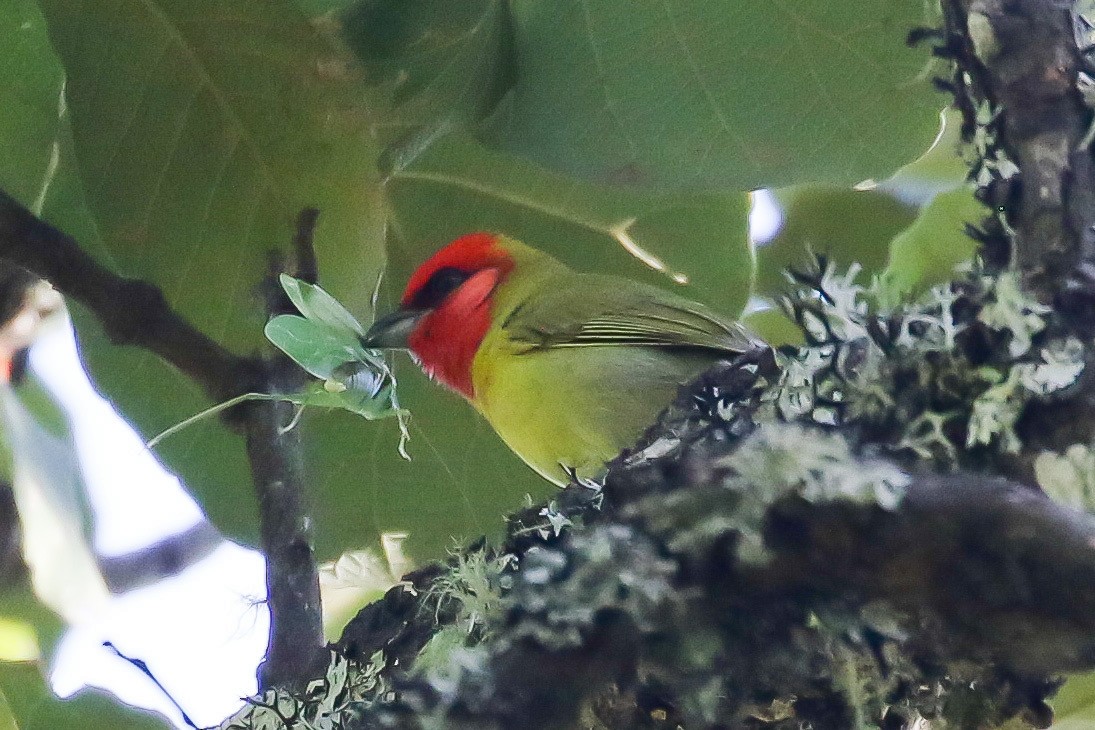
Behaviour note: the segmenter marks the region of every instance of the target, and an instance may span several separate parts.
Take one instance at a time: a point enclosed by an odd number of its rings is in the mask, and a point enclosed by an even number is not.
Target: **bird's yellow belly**
[[[480,352],[473,368],[476,405],[509,447],[542,476],[560,484],[566,481],[565,467],[573,467],[581,476],[594,476],[603,470],[604,463],[635,442],[674,397],[679,387],[716,360],[710,355],[684,355],[661,349],[638,347],[583,347],[540,350],[525,354]]]

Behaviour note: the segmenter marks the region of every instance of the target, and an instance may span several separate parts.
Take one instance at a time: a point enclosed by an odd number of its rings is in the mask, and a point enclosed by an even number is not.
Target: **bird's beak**
[[[361,338],[361,345],[369,349],[407,349],[409,337],[421,320],[433,310],[413,309],[398,309],[377,320]]]

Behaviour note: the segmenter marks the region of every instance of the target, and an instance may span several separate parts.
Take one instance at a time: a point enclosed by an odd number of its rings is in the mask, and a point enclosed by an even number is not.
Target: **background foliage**
[[[910,28],[935,23],[934,11],[919,0],[859,0],[842,3],[714,3],[692,0],[637,5],[623,0],[569,0],[552,4],[523,0],[359,0],[7,0],[0,32],[0,184],[122,274],[151,280],[198,327],[241,353],[264,347],[262,303],[256,289],[270,250],[287,248],[298,209],[311,204],[322,210],[316,241],[321,284],[367,323],[378,281],[380,310],[390,306],[413,266],[448,239],[474,229],[504,230],[583,269],[611,271],[660,283],[732,313],[781,293],[783,269],[813,249],[883,276],[895,298],[944,277],[973,250],[959,227],[975,210],[951,133],[937,141],[943,99],[931,88],[932,60],[904,43]],[[415,561],[440,556],[455,538],[497,532],[502,514],[552,489],[521,464],[459,399],[426,382],[406,359],[396,359],[400,401],[411,412],[409,462],[400,456],[395,421],[369,422],[344,412],[308,411],[304,419],[320,558],[375,545],[382,531],[408,531],[407,551]],[[210,405],[192,383],[146,353],[110,345],[92,317],[77,307],[72,312],[87,365],[101,389],[147,438]],[[253,544],[258,526],[241,439],[213,419],[164,442],[159,451],[226,535]],[[750,189],[775,188],[785,222],[775,239],[756,249],[749,235]],[[762,334],[778,342],[788,330],[771,310],[748,318]]]

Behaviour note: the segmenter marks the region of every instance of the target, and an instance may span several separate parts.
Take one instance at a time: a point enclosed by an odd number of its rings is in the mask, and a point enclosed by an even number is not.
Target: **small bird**
[[[573,474],[592,477],[603,471],[605,463],[634,442],[673,399],[679,387],[721,359],[729,359],[764,345],[738,324],[702,305],[653,286],[616,276],[576,272],[549,255],[504,235],[474,233],[458,238],[434,254],[411,275],[397,310],[375,322],[361,341],[368,348],[408,349],[427,374],[463,396],[483,415],[507,445],[540,475],[561,485]]]

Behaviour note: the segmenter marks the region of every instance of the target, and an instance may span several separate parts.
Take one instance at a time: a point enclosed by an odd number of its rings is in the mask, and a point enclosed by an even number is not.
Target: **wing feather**
[[[503,328],[511,341],[530,350],[566,347],[635,346],[702,349],[738,354],[763,345],[740,325],[699,304],[656,287],[606,276],[575,274],[571,280],[551,291],[538,290],[523,301],[505,318]]]

